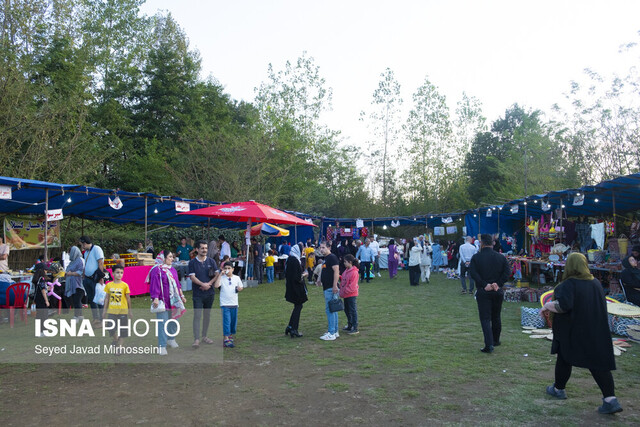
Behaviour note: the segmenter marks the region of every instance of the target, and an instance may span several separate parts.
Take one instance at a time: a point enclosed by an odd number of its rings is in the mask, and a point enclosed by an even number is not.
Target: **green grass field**
[[[375,422],[407,425],[460,424],[522,425],[546,423],[561,425],[610,424],[631,425],[640,423],[640,363],[640,346],[636,344],[616,360],[618,368],[614,373],[617,394],[625,411],[615,416],[602,416],[595,413],[602,396],[587,370],[575,369],[567,387],[568,401],[555,401],[545,395],[544,388],[553,382],[554,356],[550,355],[550,341],[531,339],[520,331],[520,307],[540,305],[504,302],[502,346],[489,356],[478,351],[483,345],[475,300],[471,295],[460,295],[460,282],[446,279],[440,274],[433,274],[431,284],[410,288],[406,271],[397,280],[375,278],[371,283],[361,283],[358,304],[360,334],[356,336],[343,335],[334,342],[325,342],[318,339],[327,329],[321,288],[309,287],[309,299],[302,312],[300,328],[304,338],[292,339],[284,336],[292,306],[284,301],[284,281],[247,289],[241,293],[236,348],[224,350],[224,363],[205,365],[200,369],[182,365],[126,365],[131,375],[146,378],[161,370],[174,372],[167,381],[182,386],[186,395],[209,386],[227,390],[229,400],[240,402],[245,412],[231,405],[225,415],[216,411],[208,423],[233,425],[237,423],[271,425],[308,423],[312,425],[335,423],[341,420],[365,424]],[[9,393],[30,390],[17,384],[32,384],[43,370],[52,370],[66,379],[71,373],[96,371],[102,377],[119,366],[110,364],[95,365],[0,365],[0,415],[13,415]],[[82,390],[82,374],[70,377],[76,390]],[[147,308],[148,298],[134,298],[134,307]],[[188,413],[192,408],[179,406],[176,410]],[[344,314],[340,312],[340,328],[346,323]],[[144,385],[143,381],[129,385],[135,389]],[[185,338],[180,346],[187,347],[192,343]],[[266,409],[246,411],[256,405]],[[317,413],[326,413],[328,407],[335,408],[318,418]],[[295,404],[280,403],[290,398]]]

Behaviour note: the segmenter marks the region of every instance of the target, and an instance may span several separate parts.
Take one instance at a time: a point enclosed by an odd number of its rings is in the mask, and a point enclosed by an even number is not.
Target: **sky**
[[[267,67],[271,63],[276,71],[283,69],[287,60],[294,62],[305,51],[314,58],[328,87],[333,88],[333,110],[322,118],[332,129],[341,131],[347,143],[359,145],[367,138],[364,124],[358,120],[361,111],[368,111],[381,74],[387,67],[392,69],[401,85],[405,107],[410,106],[411,94],[428,78],[445,95],[452,112],[463,91],[479,99],[489,123],[503,115],[506,109],[516,102],[521,106],[548,111],[553,104],[562,101],[571,80],[584,80],[584,68],[590,68],[605,76],[626,75],[633,62],[633,55],[620,54],[619,46],[640,40],[640,1],[545,0],[531,1],[461,1],[452,0],[430,1],[326,0],[322,1],[252,0],[243,1],[167,0],[148,0],[141,9],[146,15],[168,10],[187,34],[191,47],[199,50],[202,60],[202,77],[213,76],[234,100],[254,101],[256,87],[267,78]]]

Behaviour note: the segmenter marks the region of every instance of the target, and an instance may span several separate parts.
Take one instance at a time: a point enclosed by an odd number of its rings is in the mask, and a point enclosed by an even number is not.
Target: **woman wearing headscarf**
[[[83,285],[82,277],[84,269],[84,261],[81,252],[77,246],[72,246],[69,253],[70,263],[67,267],[65,274],[66,281],[65,288],[65,297],[70,298],[72,301],[74,309],[74,317],[77,319],[82,319],[82,299],[86,292]]]
[[[298,332],[300,315],[304,304],[307,300],[307,291],[304,278],[308,275],[307,271],[303,271],[300,258],[301,254],[300,249],[298,245],[293,245],[285,265],[285,287],[286,285],[285,299],[294,305],[287,328],[285,330],[285,335],[289,334],[291,338],[304,336]]]
[[[597,410],[605,415],[623,411],[614,393],[614,381],[611,371],[616,369],[609,326],[605,295],[600,282],[590,273],[585,256],[577,252],[570,254],[567,259],[562,282],[554,289],[554,299],[544,305],[542,311],[550,311],[554,313],[553,322],[553,337],[551,353],[557,355],[555,370],[555,383],[546,388],[548,394],[559,399],[567,399],[565,387],[571,375],[573,366],[588,368],[603,394],[603,404]]]
[[[397,277],[397,273],[399,261],[399,255],[395,243],[395,239],[390,239],[388,247],[388,267],[389,275],[391,279]]]
[[[622,261],[622,265],[624,268],[620,276],[625,292],[628,301],[636,305],[640,306],[640,270],[638,267],[638,260],[634,257],[627,257]]]
[[[184,312],[186,299],[183,294],[177,272],[172,266],[174,255],[170,250],[165,250],[157,257],[163,261],[157,264],[150,270],[149,274],[150,296],[152,300],[152,306],[157,307],[161,299],[164,303],[165,307],[165,311],[156,313],[156,318],[160,320],[157,326],[158,334],[159,355],[167,355],[166,345],[177,349],[178,345],[174,338],[177,330],[177,325],[174,321],[167,324],[167,332],[174,337],[170,338],[165,333],[165,324],[170,318],[176,320],[180,318]]]

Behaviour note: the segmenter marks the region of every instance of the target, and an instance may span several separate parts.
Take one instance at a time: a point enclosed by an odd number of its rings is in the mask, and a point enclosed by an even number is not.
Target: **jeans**
[[[247,277],[249,278],[253,278],[253,273],[254,271],[253,264],[248,264],[247,269]]]
[[[367,284],[370,280],[371,265],[371,261],[362,261],[360,266],[360,270],[361,280],[366,280]]]
[[[193,323],[193,329],[194,339],[198,340],[201,338],[207,337],[208,328],[210,323],[210,318],[211,310],[214,300],[214,294],[212,293],[209,295],[192,295],[193,301],[194,314]],[[200,324],[201,318],[203,318],[202,331],[202,335],[200,335]]]
[[[226,337],[236,334],[237,322],[237,318],[238,306],[231,307],[227,306],[222,306],[221,309],[222,313],[223,327],[223,335]]]
[[[344,310],[347,318],[348,326],[354,329],[358,330],[358,320],[356,296],[344,298]]]
[[[328,325],[328,333],[335,334],[338,330],[338,312],[331,313],[329,309],[329,302],[333,297],[333,288],[328,288],[330,289],[324,290],[325,304],[325,309],[327,317]]]
[[[375,274],[379,274],[380,270],[379,260],[379,256],[376,256],[374,260],[373,269],[374,267],[374,272]]]
[[[466,275],[469,270],[469,266],[467,266],[464,261],[463,263],[461,260],[460,265],[460,278],[463,292],[467,290],[466,281]],[[470,277],[469,278],[469,292],[473,292],[475,284],[474,280]]]
[[[484,337],[485,348],[493,348],[494,344],[500,341],[501,329],[501,309],[504,296],[503,290],[497,291],[486,291],[483,289],[479,289],[476,293],[476,299],[479,312],[479,316]]]
[[[253,268],[254,276],[254,280],[258,280],[258,283],[262,283],[263,279],[263,267],[261,263],[259,264],[254,264]]]
[[[175,339],[175,334],[177,331],[177,319],[176,319],[167,325],[167,332],[174,337],[169,337],[165,332],[165,324],[169,319],[169,311],[165,311],[160,313],[156,313],[156,318],[162,321],[157,323],[158,333],[158,347],[166,347],[168,339]]]
[[[272,266],[268,266],[270,267],[266,267],[267,284],[268,283],[273,283],[274,281],[274,267]]]
[[[83,277],[83,285],[85,289],[87,296],[87,302],[91,308],[92,314],[94,320],[102,320],[102,313],[103,305],[98,305],[94,302],[96,282],[95,282],[89,277]]]

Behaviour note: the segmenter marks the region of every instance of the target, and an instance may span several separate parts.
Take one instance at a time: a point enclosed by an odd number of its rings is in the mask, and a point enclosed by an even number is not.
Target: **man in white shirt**
[[[421,277],[421,282],[430,283],[431,261],[431,256],[432,250],[431,246],[427,240],[426,241],[423,234],[419,238],[419,244],[422,248],[420,263]]]
[[[473,238],[467,235],[465,244],[462,245],[459,250],[460,262],[460,277],[462,288],[461,294],[467,294],[466,275],[468,271],[471,259],[478,251],[477,247],[471,243]],[[473,294],[474,287],[475,285],[474,281],[470,276],[469,294]]]
[[[229,256],[230,259],[231,257],[230,246],[228,242],[226,242],[224,235],[220,235],[219,237],[220,247],[219,258],[221,262],[222,262],[225,256]]]
[[[377,274],[378,277],[381,277],[379,264],[380,250],[379,242],[377,241],[377,237],[373,236],[375,237],[371,240],[369,247],[373,252],[375,257],[374,258],[374,264],[373,266],[374,270],[374,274]]]

